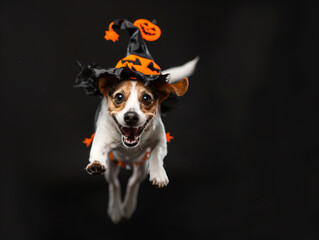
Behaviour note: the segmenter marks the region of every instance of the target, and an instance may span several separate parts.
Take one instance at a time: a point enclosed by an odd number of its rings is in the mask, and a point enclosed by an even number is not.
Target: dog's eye
[[[142,99],[142,101],[144,105],[150,105],[152,101],[151,95],[150,97],[148,94],[145,94]]]
[[[118,93],[117,93],[114,98],[114,99],[117,104],[121,104],[122,103],[124,98],[123,95],[124,94]]]

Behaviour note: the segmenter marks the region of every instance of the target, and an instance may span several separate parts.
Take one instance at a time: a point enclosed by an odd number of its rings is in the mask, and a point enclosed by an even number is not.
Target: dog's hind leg
[[[123,207],[122,209],[124,218],[129,219],[132,215],[136,208],[137,203],[137,199],[139,187],[141,182],[146,178],[148,166],[148,161],[145,161],[142,165],[134,166],[132,176],[129,178],[126,190],[125,198],[123,203]]]
[[[108,169],[105,174],[105,176],[108,182],[109,190],[109,191],[108,214],[111,219],[113,223],[118,223],[121,219],[122,214],[121,201],[121,188],[120,183],[118,179],[118,174],[120,169],[121,168],[117,166],[117,162],[115,161],[109,160],[108,163]]]

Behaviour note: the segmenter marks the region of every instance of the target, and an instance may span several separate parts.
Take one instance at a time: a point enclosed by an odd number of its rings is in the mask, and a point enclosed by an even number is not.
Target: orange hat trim
[[[161,68],[152,60],[147,58],[145,58],[132,54],[127,56],[122,59],[116,64],[115,68],[121,68],[126,66],[130,68],[132,70],[143,73],[145,75],[160,75]]]

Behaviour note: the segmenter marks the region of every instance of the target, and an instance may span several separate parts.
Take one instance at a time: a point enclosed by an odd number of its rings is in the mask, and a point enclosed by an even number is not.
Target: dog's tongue
[[[131,128],[131,132],[133,136],[137,136],[138,134],[138,128]]]
[[[133,128],[123,127],[122,130],[123,135],[127,137],[131,136],[133,137],[138,135],[138,128]]]

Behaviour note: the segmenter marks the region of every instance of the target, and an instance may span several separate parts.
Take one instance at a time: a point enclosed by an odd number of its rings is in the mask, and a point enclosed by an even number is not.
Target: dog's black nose
[[[138,122],[139,119],[137,113],[133,112],[134,111],[130,111],[124,114],[124,120],[129,126],[133,126],[134,125]]]

